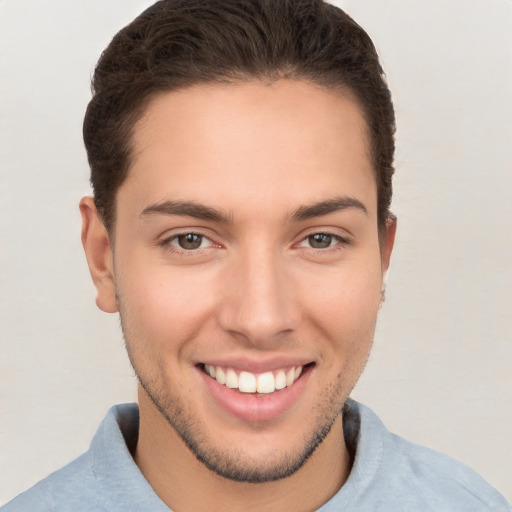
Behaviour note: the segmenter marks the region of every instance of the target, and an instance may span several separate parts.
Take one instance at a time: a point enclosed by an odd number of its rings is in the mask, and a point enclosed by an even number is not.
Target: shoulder
[[[138,497],[149,495],[148,485],[134,463],[130,451],[136,443],[138,432],[138,407],[134,404],[121,404],[110,409],[93,438],[89,450],[66,466],[53,473],[2,507],[0,512],[62,512],[66,511],[81,512],[124,510],[139,510],[135,507],[129,508],[130,501],[119,499],[124,495],[123,490],[130,489],[135,495],[132,502],[136,504]]]
[[[391,510],[398,512],[414,510],[475,512],[480,511],[511,512],[510,506],[503,496],[473,470],[452,458],[428,448],[417,445],[389,432],[377,416],[368,408],[355,402],[350,402],[348,415],[349,433],[355,445],[355,459],[351,474],[346,484],[351,495],[358,497],[353,500],[356,509],[365,509]]]
[[[406,489],[420,500],[430,505],[433,510],[443,510],[482,511],[487,510],[509,512],[510,506],[503,496],[471,468],[450,457],[428,448],[414,444],[394,434],[390,434],[386,447],[386,456],[383,462],[384,468],[389,468],[396,476],[392,480],[396,489]]]
[[[94,486],[94,476],[90,462],[89,451],[66,466],[51,474],[26,491],[19,495],[1,508],[1,512],[24,512],[28,511],[35,512],[55,512],[73,509],[87,512],[92,509],[88,508],[88,499]]]

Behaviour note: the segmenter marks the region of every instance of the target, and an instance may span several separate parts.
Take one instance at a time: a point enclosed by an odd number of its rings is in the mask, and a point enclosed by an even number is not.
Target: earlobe
[[[82,220],[82,227],[81,238],[88,264],[91,276],[97,291],[96,305],[105,312],[113,313],[118,311],[113,265],[113,254],[109,238],[100,216],[97,210],[92,197],[84,197],[80,202],[80,209]]]

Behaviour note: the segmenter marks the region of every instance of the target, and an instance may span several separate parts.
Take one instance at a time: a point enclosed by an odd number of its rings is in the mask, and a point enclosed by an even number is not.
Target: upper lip
[[[311,359],[302,357],[280,356],[274,356],[271,358],[264,358],[258,359],[243,357],[215,358],[202,360],[199,364],[206,364],[214,366],[218,366],[224,368],[230,368],[242,371],[247,371],[253,373],[260,373],[277,370],[284,368],[303,366],[315,362]]]

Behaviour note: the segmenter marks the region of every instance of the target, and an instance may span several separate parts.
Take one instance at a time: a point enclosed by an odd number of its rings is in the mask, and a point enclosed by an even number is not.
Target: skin
[[[386,236],[379,242],[377,223],[377,193],[369,155],[366,125],[358,105],[349,97],[300,81],[280,80],[269,85],[258,81],[224,85],[201,85],[160,95],[152,101],[133,131],[134,158],[128,177],[118,191],[115,230],[109,239],[91,198],[81,200],[83,223],[82,239],[97,293],[97,305],[106,312],[120,312],[128,353],[139,379],[140,434],[134,460],[162,500],[175,511],[232,510],[315,510],[336,493],[349,476],[351,461],[343,439],[341,410],[366,363],[372,343],[380,302],[383,276],[388,267],[396,226],[390,219]],[[264,365],[292,359],[310,363],[299,395],[283,413],[265,421],[237,417],[223,409],[210,394],[200,364],[219,361]],[[196,218],[197,212],[183,211],[183,201],[208,206],[224,218]],[[177,236],[189,233],[202,235],[200,249],[183,249]],[[312,205],[328,202],[333,212],[299,215]],[[331,234],[326,247],[315,246],[312,234]]]

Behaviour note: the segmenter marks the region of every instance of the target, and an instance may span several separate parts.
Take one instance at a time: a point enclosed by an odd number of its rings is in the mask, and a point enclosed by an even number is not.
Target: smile
[[[269,371],[258,374],[246,371],[237,371],[231,368],[225,368],[208,364],[204,364],[204,371],[220,384],[243,393],[251,393],[270,394],[288,387],[292,386],[299,377],[303,370],[303,366],[296,366]]]
[[[219,406],[221,410],[245,422],[258,423],[275,420],[300,403],[314,372],[315,362],[298,361],[288,362],[283,361],[279,363],[267,361],[267,366],[253,361],[237,362],[220,362],[202,363],[197,365],[198,373],[205,385],[205,389],[212,400],[207,401],[215,409]]]

